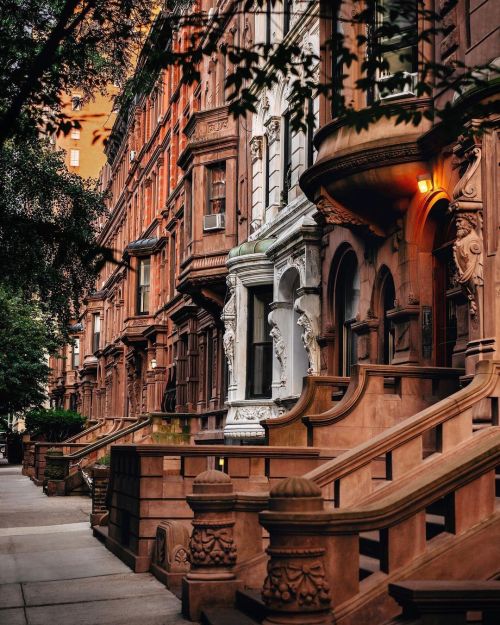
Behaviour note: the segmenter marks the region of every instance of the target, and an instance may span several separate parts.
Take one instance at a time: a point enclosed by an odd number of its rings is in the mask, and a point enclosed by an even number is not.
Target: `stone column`
[[[324,509],[320,488],[306,478],[292,477],[282,481],[271,490],[270,497],[269,510],[260,513],[260,522],[270,534],[270,545],[267,550],[269,557],[268,570],[262,593],[268,612],[262,625],[331,625],[332,620],[330,588],[326,577],[325,548],[321,528],[322,524],[326,524],[328,514]]]
[[[193,528],[189,544],[191,569],[183,580],[182,589],[182,611],[184,616],[195,621],[199,620],[203,608],[218,605],[228,607],[234,603],[235,593],[243,584],[237,579],[233,570],[237,559],[237,550],[234,541],[234,527],[235,523],[234,510],[235,497],[232,482],[227,474],[214,470],[208,470],[197,476],[193,483],[193,494],[187,496],[187,501],[194,513]]]

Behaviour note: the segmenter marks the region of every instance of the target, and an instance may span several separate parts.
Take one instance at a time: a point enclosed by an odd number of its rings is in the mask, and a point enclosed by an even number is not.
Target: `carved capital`
[[[254,136],[250,142],[250,151],[252,162],[256,162],[258,160],[262,159],[262,155],[263,139],[261,136]]]
[[[269,119],[266,123],[267,132],[268,140],[269,145],[280,139],[281,117],[274,116]]]

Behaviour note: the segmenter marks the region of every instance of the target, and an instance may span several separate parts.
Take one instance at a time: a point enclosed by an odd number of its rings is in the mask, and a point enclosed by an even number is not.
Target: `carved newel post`
[[[269,510],[260,513],[260,522],[270,533],[270,545],[267,550],[270,559],[262,593],[262,597],[268,609],[268,614],[262,625],[331,625],[332,619],[330,589],[325,569],[325,555],[324,538],[321,531],[322,525],[327,523],[328,514],[324,509],[323,501],[319,487],[309,480],[299,477],[291,477],[282,481],[272,489],[270,495]]]
[[[183,580],[182,591],[182,609],[184,616],[192,620],[199,620],[201,612],[204,608],[219,605],[228,607],[234,603],[235,593],[243,585],[236,577],[233,570],[237,559],[237,551],[234,539],[234,510],[235,498],[232,481],[227,474],[213,469],[199,474],[193,482],[193,494],[187,496],[187,501],[194,513],[192,534],[189,543],[191,570]]]
[[[46,462],[44,473],[44,489],[47,495],[50,496],[56,495],[63,496],[66,494],[65,489],[65,479],[69,474],[69,459],[63,454],[63,450],[55,448],[51,448],[47,450],[45,458]]]

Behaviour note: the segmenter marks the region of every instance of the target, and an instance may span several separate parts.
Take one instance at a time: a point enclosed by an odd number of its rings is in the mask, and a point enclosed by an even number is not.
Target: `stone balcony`
[[[427,149],[422,146],[421,139],[431,127],[431,122],[423,117],[419,125],[405,124],[395,124],[395,120],[383,118],[360,132],[346,126],[342,119],[334,120],[322,127],[315,136],[315,143],[318,153],[315,163],[301,177],[301,185],[308,197],[317,204],[321,212],[335,211],[341,214],[343,210],[352,213],[351,222],[357,221],[360,226],[365,222],[371,225],[376,234],[381,234],[385,227],[407,209],[410,200],[417,190],[417,176],[429,170]],[[416,104],[423,111],[430,106],[430,100],[421,100]],[[415,106],[415,100],[398,103],[399,107]],[[343,218],[348,221],[346,215],[338,215],[341,223]],[[333,199],[334,207],[325,207]]]

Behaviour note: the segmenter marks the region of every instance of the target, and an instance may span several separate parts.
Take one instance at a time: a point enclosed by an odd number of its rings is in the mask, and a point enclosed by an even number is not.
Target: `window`
[[[292,8],[293,0],[283,0],[283,38],[288,33],[290,29],[291,21]]]
[[[74,343],[72,347],[72,369],[76,369],[79,367],[80,361],[80,339],[75,337],[74,342]]]
[[[71,106],[73,111],[78,111],[82,110],[83,102],[82,96],[80,95],[73,95],[71,99]]]
[[[80,163],[80,150],[76,149],[71,149],[70,152],[70,165],[74,167],[78,167]]]
[[[331,46],[332,54],[332,118],[338,117],[342,113],[343,107],[343,77],[344,69],[342,51],[344,44],[344,31],[340,14],[340,7],[333,17],[332,32],[332,42]]]
[[[271,45],[272,41],[271,42],[272,36],[272,9],[271,0],[268,0],[266,6],[266,12],[265,16],[266,22],[265,45]]]
[[[71,138],[74,139],[79,140],[81,135],[80,130],[81,129],[76,128],[72,128],[71,133]]]
[[[270,327],[268,321],[268,317],[273,296],[272,286],[249,288],[249,324],[248,331],[247,398],[266,398],[271,397],[272,369],[272,339],[270,335]]]
[[[417,71],[417,18],[416,3],[408,1],[402,3],[398,0],[378,0],[375,6],[370,40],[371,54],[384,64],[384,68],[378,68],[377,85],[376,92],[372,92],[371,99],[379,98],[383,99],[413,94],[412,81]],[[391,84],[391,79],[398,74],[397,84]]]
[[[226,189],[226,166],[224,162],[208,167],[208,200],[206,210],[206,214],[218,214],[225,213]]]
[[[307,167],[311,167],[313,163],[314,159],[314,146],[313,141],[315,129],[314,102],[312,98],[309,98],[308,103],[308,110],[306,123],[307,125],[306,140],[307,162]]]
[[[139,259],[138,272],[137,302],[137,313],[140,315],[144,315],[149,313],[149,304],[150,282],[150,258]]]
[[[264,210],[269,206],[270,202],[270,151],[269,140],[266,134],[265,140],[264,169]]]
[[[93,322],[92,326],[93,330],[92,337],[92,351],[95,352],[99,350],[100,346],[100,342],[101,320],[100,313],[95,313],[92,320]]]
[[[282,205],[286,205],[289,200],[289,192],[291,188],[292,160],[292,131],[290,118],[290,114],[288,111],[284,116],[284,131],[283,154],[283,169],[282,192],[281,196]]]

